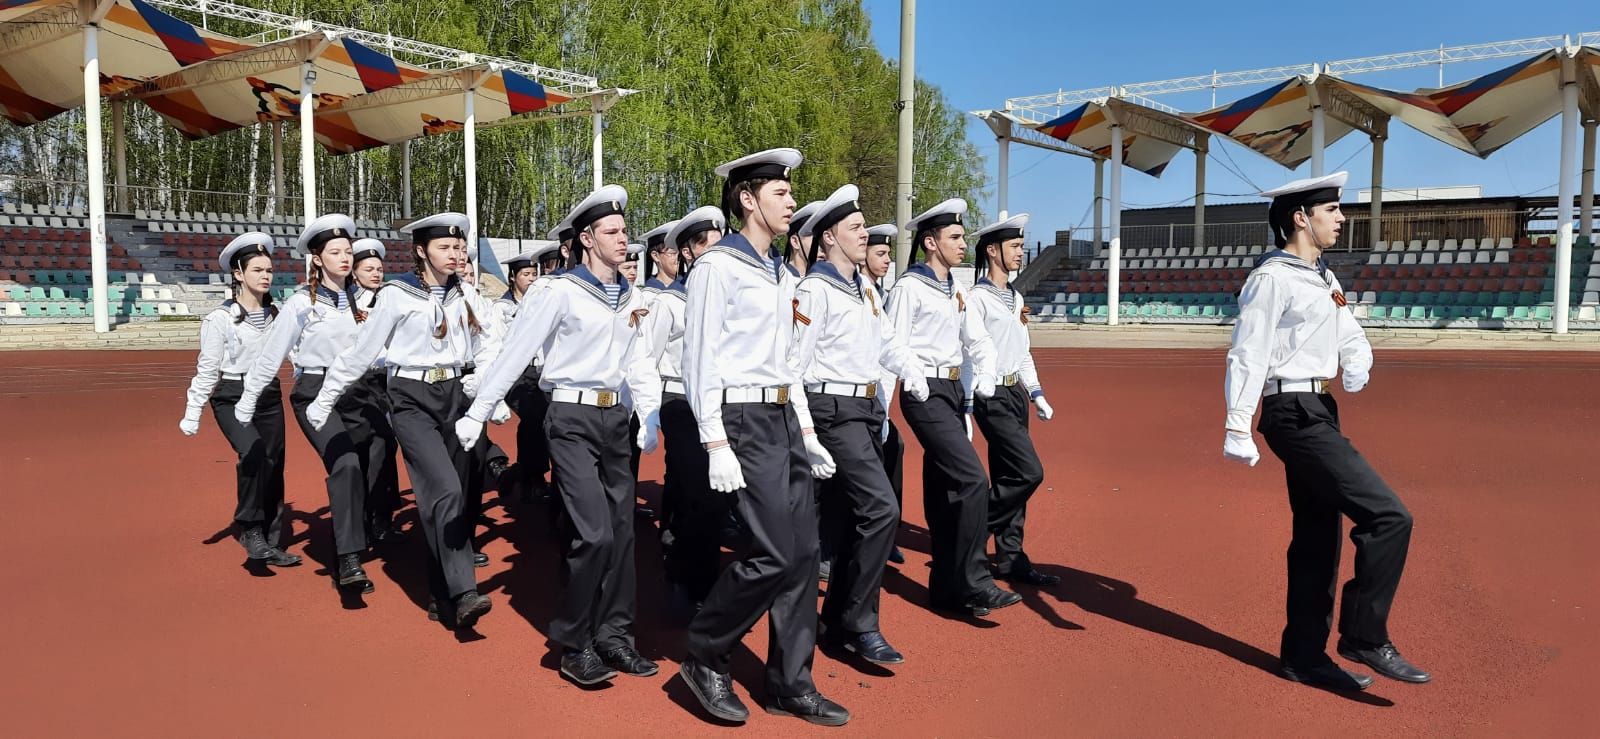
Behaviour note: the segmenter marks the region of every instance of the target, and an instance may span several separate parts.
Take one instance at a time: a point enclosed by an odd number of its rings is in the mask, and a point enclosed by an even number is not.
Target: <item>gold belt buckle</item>
[[[873,399],[877,396],[878,388],[878,382],[867,383],[865,397],[868,399]]]
[[[1004,376],[1003,381],[1004,386],[1008,387],[1015,386],[1017,382],[1017,375],[1015,373]]]
[[[432,383],[437,383],[448,379],[447,368],[437,367],[427,370],[425,377],[425,381]]]
[[[776,404],[781,405],[786,405],[789,401],[789,390],[787,386],[781,386],[777,388],[777,397]]]
[[[947,379],[953,381],[959,381],[961,376],[961,368],[957,367],[952,367],[947,369]]]
[[[606,390],[596,392],[597,397],[596,402],[597,407],[604,408],[609,408],[615,406],[617,402],[617,392]]]

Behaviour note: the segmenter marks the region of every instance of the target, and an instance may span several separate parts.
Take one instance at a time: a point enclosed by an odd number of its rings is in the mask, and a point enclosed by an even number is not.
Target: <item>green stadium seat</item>
[[[1412,306],[1407,317],[1411,320],[1426,320],[1428,316],[1427,308],[1423,306]]]
[[[1215,305],[1207,305],[1202,307],[1200,315],[1203,317],[1217,317],[1220,313],[1219,306]]]
[[[1222,316],[1229,317],[1237,317],[1239,313],[1238,305],[1232,304],[1220,306]]]
[[[65,291],[59,287],[51,287],[47,289],[48,299],[52,301],[65,301],[67,298]]]
[[[1430,306],[1439,303],[1437,293],[1431,292],[1421,292],[1418,293],[1416,302],[1421,305]]]
[[[1199,317],[1203,315],[1203,306],[1195,305],[1190,305],[1185,307],[1184,315],[1188,317]]]
[[[46,288],[42,287],[32,287],[27,289],[28,291],[27,300],[31,301],[42,302],[48,299],[47,295]]]
[[[1552,307],[1550,306],[1541,305],[1534,308],[1534,319],[1543,321],[1552,319]]]
[[[1511,318],[1514,320],[1529,320],[1531,317],[1531,311],[1529,306],[1523,305],[1513,306]]]
[[[1490,319],[1504,320],[1509,318],[1511,314],[1511,309],[1506,306],[1497,306],[1491,309]]]
[[[1484,291],[1475,294],[1473,304],[1480,307],[1491,307],[1499,301],[1496,293]]]
[[[93,309],[82,303],[68,303],[64,305],[67,317],[83,317],[91,313]]]

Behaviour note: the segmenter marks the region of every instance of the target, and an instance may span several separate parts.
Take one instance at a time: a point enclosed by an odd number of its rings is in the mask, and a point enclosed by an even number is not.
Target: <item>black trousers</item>
[[[334,409],[321,430],[314,429],[306,418],[306,410],[315,399],[323,384],[324,374],[302,374],[295,381],[290,400],[296,418],[302,431],[319,456],[327,473],[326,482],[336,553],[342,555],[362,552],[367,547],[365,505],[368,489],[365,467],[372,438],[372,429],[368,426],[366,416],[371,399],[365,386],[358,382],[352,384],[336,403]]]
[[[470,545],[473,522],[465,517],[464,494],[472,453],[462,449],[455,432],[455,422],[465,414],[470,405],[457,379],[434,383],[395,377],[389,379],[388,392],[392,409],[392,424],[403,453],[412,485],[419,517],[430,554],[428,572],[430,590],[435,599],[443,602],[476,588]]]
[[[994,540],[996,570],[1001,575],[1033,569],[1031,562],[1023,550],[1023,529],[1027,502],[1043,482],[1044,473],[1029,432],[1030,403],[1023,385],[998,386],[993,397],[975,399],[975,422],[985,437],[988,448],[988,467],[992,483],[988,513],[988,529]]]
[[[631,410],[624,405],[602,408],[572,403],[550,403],[545,419],[551,464],[562,482],[559,489],[571,537],[566,547],[564,569],[567,591],[550,627],[551,640],[570,650],[592,647],[602,650],[633,645],[632,628],[636,606],[635,536],[633,527],[634,483],[623,446],[633,444],[626,436]]]
[[[986,564],[985,540],[987,536],[989,485],[983,466],[965,432],[963,391],[959,382],[945,379],[929,378],[929,399],[918,402],[902,389],[898,395],[906,418],[923,449],[924,508],[932,541],[932,568],[929,585],[931,604],[941,607],[959,607],[968,597],[995,586]]]
[[[516,464],[519,478],[525,485],[543,479],[550,468],[548,445],[544,430],[544,420],[549,404],[549,397],[539,386],[541,371],[530,364],[507,394],[506,401],[519,418],[516,436],[517,450]]]
[[[766,687],[770,696],[795,697],[815,692],[810,671],[816,642],[817,611],[815,601],[818,557],[812,481],[796,414],[786,405],[747,403],[723,405],[723,423],[747,484],[737,495],[737,506],[749,531],[737,557],[720,575],[688,629],[688,656],[718,672],[728,673],[732,649],[765,613],[769,618],[769,647],[766,662]]]
[[[1388,642],[1387,619],[1407,558],[1413,519],[1407,508],[1340,431],[1337,403],[1332,396],[1312,393],[1285,393],[1263,397],[1259,428],[1271,449],[1284,462],[1294,531],[1287,555],[1288,569],[1287,622],[1279,653],[1286,664],[1310,667],[1329,660],[1324,651],[1330,631],[1341,546],[1341,515],[1352,519],[1350,537],[1356,548],[1354,576],[1343,588],[1339,628],[1341,636],[1369,648]]]
[[[737,497],[712,490],[709,485],[707,452],[700,440],[697,421],[684,395],[664,392],[659,418],[663,436],[665,471],[660,515],[665,574],[669,580],[683,587],[695,601],[702,601],[709,594],[719,575],[721,562],[720,532]]]
[[[887,420],[889,430],[880,447],[880,457],[886,474],[893,489],[897,507],[903,513],[903,468],[904,446],[902,438],[897,426],[892,420]]]
[[[209,400],[219,428],[239,458],[236,467],[236,506],[233,520],[240,529],[261,528],[269,545],[279,546],[288,512],[284,502],[284,469],[285,429],[280,384],[276,377],[268,382],[259,397],[256,412],[250,425],[241,425],[234,416],[234,408],[244,392],[241,380],[221,380]]]
[[[361,382],[366,388],[370,401],[363,410],[368,427],[372,429],[373,439],[367,448],[368,454],[365,466],[368,494],[365,505],[367,518],[374,523],[386,525],[401,506],[397,459],[398,445],[389,418],[391,407],[387,391],[387,373],[381,369],[374,369],[363,375]]]
[[[884,419],[883,407],[877,399],[845,397],[808,392],[809,405],[817,437],[832,456],[838,468],[833,478],[815,483],[822,491],[821,500],[823,527],[835,545],[831,575],[819,620],[824,626],[850,633],[878,631],[880,592],[886,562],[892,548],[900,514],[893,488],[882,466],[880,432]]]

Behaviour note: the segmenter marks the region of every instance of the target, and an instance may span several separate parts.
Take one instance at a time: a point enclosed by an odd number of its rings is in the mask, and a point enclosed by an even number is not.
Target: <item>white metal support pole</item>
[[[91,23],[84,26],[84,64],[83,75],[86,133],[86,164],[87,168],[93,301],[92,310],[96,333],[108,332],[110,328],[107,263],[107,241],[106,236],[100,82],[100,62],[98,46],[98,25]]]
[[[1577,157],[1578,87],[1575,76],[1575,58],[1569,53],[1562,57],[1562,107],[1558,195],[1558,237],[1556,257],[1553,329],[1556,334],[1565,334],[1568,329],[1572,248],[1574,237],[1573,211],[1575,167]]]
[[[597,109],[592,116],[593,136],[593,167],[593,188],[597,190],[603,186],[603,127],[604,109]]]
[[[129,213],[129,202],[127,185],[125,122],[125,102],[121,100],[112,102],[114,179],[116,187],[116,206],[121,213]]]
[[[281,120],[274,120],[271,125],[271,141],[272,171],[270,213],[275,216],[282,215],[284,208],[284,173],[283,124]]]
[[[317,217],[317,190],[314,149],[315,144],[314,127],[314,87],[316,72],[311,60],[307,60],[302,63],[302,81],[299,110],[301,169],[304,223],[308,225]]]
[[[402,160],[402,216],[406,219],[412,218],[412,188],[411,165],[411,140],[403,141],[401,146]]]
[[[1196,162],[1195,170],[1195,196],[1193,246],[1197,248],[1205,248],[1205,242],[1206,162],[1208,154],[1208,135],[1203,133],[1196,133],[1194,154]]]
[[[1376,244],[1383,238],[1382,229],[1382,210],[1384,163],[1384,149],[1387,136],[1387,124],[1383,123],[1378,134],[1372,136],[1371,196],[1369,212],[1369,249],[1376,248]]]
[[[903,274],[909,264],[912,235],[902,228],[912,217],[912,201],[915,74],[915,26],[916,0],[901,0],[899,67],[898,121],[896,171],[895,212],[896,223],[901,226],[896,245],[896,275]]]
[[[1580,224],[1578,235],[1590,239],[1590,245],[1594,243],[1594,229],[1596,146],[1597,127],[1600,127],[1600,120],[1591,119],[1583,123],[1583,155],[1580,182],[1579,220]]]
[[[1007,134],[996,137],[999,149],[998,160],[998,171],[999,175],[998,188],[998,219],[1004,219],[1009,217],[1008,208],[1008,200],[1010,133],[1010,122],[1006,121],[1005,129]]]
[[[1121,204],[1121,183],[1123,164],[1123,132],[1120,124],[1113,124],[1111,128],[1112,138],[1111,145],[1112,153],[1110,179],[1110,251],[1108,261],[1108,282],[1107,286],[1108,304],[1108,325],[1117,325],[1119,321],[1120,305],[1120,271],[1121,251],[1120,216]]]
[[[1311,137],[1312,135],[1311,177],[1321,177],[1324,173],[1325,127],[1325,117],[1324,110],[1320,103],[1314,103],[1311,110],[1312,118]]]
[[[465,187],[465,208],[469,223],[467,238],[468,249],[475,254],[477,250],[478,221],[477,206],[476,139],[475,130],[475,89],[470,88],[465,91],[464,151],[466,180]]]
[[[1104,170],[1105,160],[1097,158],[1094,161],[1095,170],[1093,216],[1093,226],[1094,230],[1093,241],[1094,258],[1098,258],[1104,242],[1104,230],[1103,217],[1105,209],[1104,187],[1105,181]]]

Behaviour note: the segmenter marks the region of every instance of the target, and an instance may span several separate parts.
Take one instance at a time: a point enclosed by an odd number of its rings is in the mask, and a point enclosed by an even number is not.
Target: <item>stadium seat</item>
[[[1543,305],[1535,307],[1533,315],[1535,320],[1551,320],[1552,316],[1552,307],[1550,306]]]
[[[1420,240],[1412,240],[1408,242],[1406,249],[1407,252],[1420,252],[1424,243]]]
[[[1448,251],[1438,254],[1438,264],[1445,265],[1453,264],[1455,260],[1455,253]]]
[[[1435,264],[1437,255],[1432,252],[1424,252],[1420,257],[1419,264],[1424,265],[1431,265]]]
[[[1441,248],[1444,251],[1455,251],[1458,247],[1457,240],[1453,238],[1445,239]]]
[[[1430,239],[1425,242],[1424,251],[1438,251],[1440,248],[1440,241],[1436,239]]]

